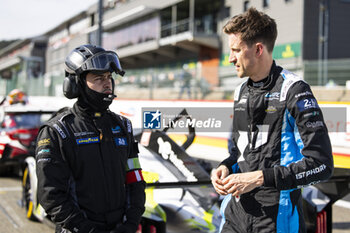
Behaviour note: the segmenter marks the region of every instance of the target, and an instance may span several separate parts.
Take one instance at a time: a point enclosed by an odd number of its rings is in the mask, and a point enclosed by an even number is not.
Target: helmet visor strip
[[[107,71],[114,72],[122,76],[126,73],[123,71],[121,66],[117,55],[115,52],[110,51],[104,52],[106,51],[95,54],[94,56],[93,56],[87,59],[82,65],[80,69],[80,73],[84,72],[85,71]]]

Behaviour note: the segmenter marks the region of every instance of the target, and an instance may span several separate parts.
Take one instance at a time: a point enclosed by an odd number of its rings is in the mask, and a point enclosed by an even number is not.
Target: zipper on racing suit
[[[250,102],[253,96],[253,91],[249,86],[248,88],[248,92],[249,94],[247,98],[247,113],[248,119],[247,117],[248,125],[248,142],[249,150],[252,149],[252,139],[253,121],[252,110],[250,106],[252,105],[254,105]],[[244,152],[244,150],[242,153],[242,157]]]
[[[94,119],[93,117],[92,121],[95,128],[100,134],[99,135],[100,141],[99,145],[99,149],[101,157],[102,163],[104,165],[104,161],[102,153],[103,153],[101,146],[102,146],[103,135],[103,131],[102,131],[101,127],[97,126],[99,125],[95,117]],[[106,203],[110,203],[110,196],[109,194],[107,185],[105,183],[105,188],[108,190],[105,193]],[[103,173],[104,177],[106,177],[106,173],[105,168],[103,165]]]

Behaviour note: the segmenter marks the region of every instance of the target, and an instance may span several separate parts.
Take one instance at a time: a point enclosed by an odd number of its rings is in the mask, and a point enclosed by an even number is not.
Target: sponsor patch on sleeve
[[[50,144],[51,140],[50,138],[46,138],[39,140],[37,144],[37,147],[45,146]]]
[[[307,113],[302,116],[305,118],[310,118],[315,116],[319,116],[320,114],[320,112],[318,111],[314,111]]]
[[[47,153],[50,153],[50,149],[41,149],[37,154],[39,155]]]
[[[310,121],[305,123],[306,127],[311,128],[325,127],[324,126],[324,125],[323,121],[314,121],[312,122]]]
[[[42,163],[45,162],[43,163],[47,162],[48,163],[52,161],[52,159],[50,158],[39,158],[37,161],[37,163]]]
[[[316,99],[312,98],[308,98],[301,100],[297,102],[297,106],[300,112],[302,112],[309,109],[319,109],[319,107],[317,103]]]

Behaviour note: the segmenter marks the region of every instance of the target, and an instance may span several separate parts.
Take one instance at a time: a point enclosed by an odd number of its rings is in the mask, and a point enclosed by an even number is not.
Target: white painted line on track
[[[12,209],[10,209],[10,214],[7,210],[7,208],[5,208],[0,202],[0,211],[4,214],[8,221],[12,224],[15,229],[18,229],[19,227],[19,226],[16,221],[15,221],[11,215],[12,214],[14,213]]]
[[[0,187],[0,192],[6,192],[17,191],[21,191],[22,189],[22,187],[21,186],[17,186],[15,187]]]
[[[350,209],[350,202],[349,201],[339,200],[337,201],[333,204],[339,207]]]

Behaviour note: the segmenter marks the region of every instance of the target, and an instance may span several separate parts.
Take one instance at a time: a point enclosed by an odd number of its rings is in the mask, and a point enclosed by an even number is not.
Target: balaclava
[[[82,76],[80,79],[81,90],[81,94],[78,98],[78,102],[82,103],[85,106],[90,107],[93,111],[102,112],[106,111],[113,100],[115,96],[114,93],[114,81],[112,81],[112,94],[99,93],[89,88],[86,83],[86,74],[82,74]]]

